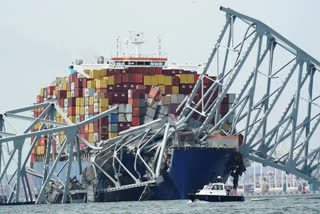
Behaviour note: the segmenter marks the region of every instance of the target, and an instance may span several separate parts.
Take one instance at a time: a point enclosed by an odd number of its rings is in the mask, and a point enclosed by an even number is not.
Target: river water
[[[90,213],[94,214],[99,213],[161,213],[223,213],[252,213],[250,214],[261,213],[265,214],[272,213],[316,213],[320,213],[320,195],[304,195],[292,196],[265,196],[247,198],[245,202],[226,202],[222,203],[216,202],[196,202],[192,203],[187,200],[165,201],[124,202],[108,203],[67,204],[43,205],[4,206],[0,207],[0,213],[14,213],[18,214],[23,213],[53,213],[57,214],[74,213],[80,214],[83,213]]]

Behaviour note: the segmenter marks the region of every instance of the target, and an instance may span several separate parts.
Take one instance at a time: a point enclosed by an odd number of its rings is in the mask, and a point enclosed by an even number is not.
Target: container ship
[[[72,123],[78,123],[101,113],[114,106],[118,106],[117,112],[87,125],[79,129],[78,133],[83,140],[79,142],[83,172],[79,173],[78,167],[73,167],[71,173],[79,182],[79,186],[87,191],[87,200],[98,201],[170,200],[185,199],[189,193],[193,193],[210,182],[218,182],[216,177],[221,177],[223,183],[227,180],[231,173],[239,175],[245,170],[241,156],[238,150],[241,143],[241,136],[225,136],[223,129],[210,134],[204,146],[196,143],[193,130],[200,126],[198,115],[189,120],[189,127],[170,139],[169,144],[164,151],[161,168],[158,169],[160,175],[155,178],[153,171],[156,167],[160,151],[154,145],[163,139],[152,139],[151,144],[140,146],[138,140],[133,139],[118,147],[112,144],[111,140],[116,138],[121,133],[159,119],[177,120],[187,97],[192,91],[200,75],[202,66],[178,66],[168,65],[168,58],[158,57],[141,57],[139,52],[134,56],[114,57],[107,61],[103,57],[99,57],[97,64],[84,64],[82,60],[77,60],[70,68],[70,76],[56,78],[50,86],[40,89],[40,93],[37,97],[37,104],[52,100],[56,100],[63,112]],[[38,141],[31,155],[31,168],[39,172],[43,172],[48,140],[48,136],[42,136]],[[52,139],[51,162],[60,149],[66,132],[61,132]],[[235,98],[235,94],[228,94],[224,99],[220,107],[220,116],[223,117],[228,111]],[[60,180],[64,179],[64,163],[62,159],[56,175]],[[204,92],[212,85],[216,77],[211,75],[204,83]],[[133,41],[137,48],[143,43],[139,33]],[[57,112],[54,119],[58,122],[66,123],[65,119]],[[90,148],[88,143],[94,147],[101,144],[105,142],[102,149],[98,152]],[[114,153],[119,148],[119,156],[121,163],[114,162]],[[33,111],[34,117],[38,117],[44,109]],[[52,201],[57,201],[60,196],[56,194]],[[195,99],[201,99],[199,92]],[[32,130],[39,130],[40,124]],[[218,91],[212,99],[218,97]],[[145,185],[131,185],[142,183]],[[224,129],[228,129],[227,123]]]

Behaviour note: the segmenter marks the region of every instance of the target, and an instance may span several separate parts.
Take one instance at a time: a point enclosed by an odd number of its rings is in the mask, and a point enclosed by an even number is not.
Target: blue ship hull
[[[235,158],[238,152],[234,149],[228,149],[208,148],[192,147],[188,148],[184,147],[176,147],[173,151],[170,164],[166,169],[164,169],[161,175],[163,179],[157,185],[149,186],[147,192],[142,199],[147,200],[168,200],[187,199],[189,194],[194,193],[210,182],[216,182],[217,177],[220,175],[225,183],[235,165]],[[96,198],[97,201],[137,201],[145,190],[144,186],[135,188],[105,193],[97,193]],[[133,169],[134,156],[131,154],[126,154],[122,160],[128,169]],[[71,176],[76,176],[80,180],[81,180],[76,162],[72,168]],[[105,181],[102,175],[99,179],[98,188],[105,189]],[[34,165],[35,170],[42,172],[44,163],[39,162]],[[146,170],[141,163],[138,167],[138,171],[143,172]],[[83,168],[89,165],[90,163],[86,161],[82,161]],[[65,173],[63,171],[59,179],[65,180]],[[40,179],[37,186],[40,186]],[[58,170],[61,167],[57,167]]]

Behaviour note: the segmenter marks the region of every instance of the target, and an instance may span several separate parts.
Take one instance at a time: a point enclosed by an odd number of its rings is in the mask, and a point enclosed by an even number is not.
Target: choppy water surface
[[[201,202],[192,203],[188,200],[170,201],[156,201],[134,202],[101,203],[75,204],[41,205],[15,206],[5,206],[0,207],[0,214],[7,213],[54,213],[60,214],[71,213],[124,213],[202,213],[259,213],[320,213],[320,195],[314,196],[301,195],[301,196],[270,197],[270,196],[255,198],[246,198],[246,202],[227,202],[223,203]]]

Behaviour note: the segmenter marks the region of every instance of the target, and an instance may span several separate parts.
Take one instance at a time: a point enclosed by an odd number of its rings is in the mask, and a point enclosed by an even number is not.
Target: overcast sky
[[[182,0],[164,0],[160,1],[150,0],[119,0],[115,1],[97,0],[84,1],[74,0],[63,0],[47,1],[39,0],[19,1],[13,0],[7,1],[1,0],[0,15],[0,60],[1,64],[0,103],[0,111],[8,110],[20,106],[31,105],[35,100],[40,88],[45,87],[57,76],[64,76],[68,74],[68,65],[76,58],[83,58],[87,62],[94,62],[99,55],[110,57],[116,50],[116,37],[121,36],[124,40],[128,35],[128,31],[141,31],[145,33],[146,44],[143,50],[147,53],[152,53],[156,46],[156,39],[159,34],[163,41],[162,48],[169,58],[169,61],[179,63],[199,64],[205,62],[217,38],[225,19],[224,13],[219,11],[219,5],[231,8],[240,12],[259,19],[269,25],[315,57],[320,59],[319,46],[319,40],[318,11],[320,4],[317,0],[300,1],[296,0]]]

